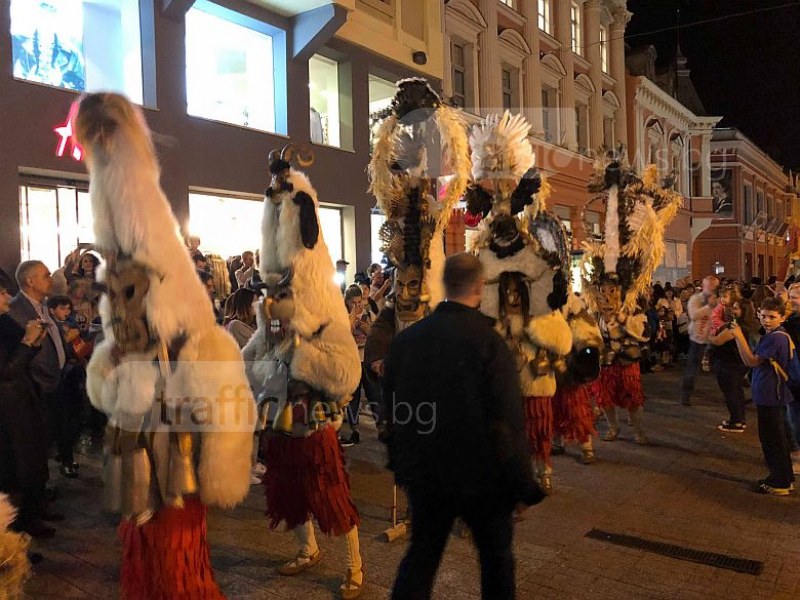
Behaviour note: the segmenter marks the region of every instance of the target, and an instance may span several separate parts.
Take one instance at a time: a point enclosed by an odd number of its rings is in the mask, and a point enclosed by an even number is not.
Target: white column
[[[478,43],[480,47],[479,54],[480,100],[481,114],[485,115],[491,112],[498,112],[502,107],[501,73],[499,51],[497,10],[498,0],[479,0],[479,8],[487,24],[487,28],[479,34]]]
[[[560,114],[560,130],[554,143],[561,145],[561,133],[564,132],[563,143],[568,149],[576,151],[578,147],[576,129],[574,77],[574,65],[572,48],[570,12],[571,4],[568,0],[562,0],[558,2],[553,2],[553,8],[556,13],[556,35],[562,45],[559,51],[559,57],[567,73],[561,83]]]
[[[624,38],[626,26],[632,14],[623,7],[619,7],[613,11],[613,21],[610,33],[610,49],[611,74],[615,81],[614,91],[620,103],[620,107],[615,117],[615,136],[618,141],[628,142],[627,131],[627,120],[626,116],[628,108],[626,97],[625,43]]]
[[[539,60],[540,50],[537,0],[521,0],[520,12],[526,19],[524,34],[531,51],[531,55],[523,60],[524,82],[523,99],[524,113],[531,126],[532,133],[538,136],[543,134],[543,117],[541,107],[542,90],[541,71]]]
[[[710,160],[711,148],[711,131],[703,132],[701,139],[701,196],[706,197],[711,197],[711,183],[710,178],[711,164]],[[757,195],[754,185],[753,198],[755,204]]]
[[[589,126],[589,150],[597,149],[602,143],[603,135],[602,82],[602,70],[600,46],[600,17],[602,4],[600,0],[588,0],[584,5],[584,14],[586,23],[585,30],[587,49],[587,58],[590,62],[590,77],[595,89],[589,100],[590,119]]]

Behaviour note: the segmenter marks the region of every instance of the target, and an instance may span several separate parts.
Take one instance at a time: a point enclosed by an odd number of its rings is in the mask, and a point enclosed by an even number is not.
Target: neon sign
[[[56,156],[60,157],[64,156],[68,144],[70,148],[70,154],[74,160],[79,161],[82,159],[83,153],[82,149],[74,137],[73,125],[74,117],[76,116],[78,103],[74,102],[71,106],[66,122],[62,125],[53,128],[53,130],[60,138],[56,151]]]

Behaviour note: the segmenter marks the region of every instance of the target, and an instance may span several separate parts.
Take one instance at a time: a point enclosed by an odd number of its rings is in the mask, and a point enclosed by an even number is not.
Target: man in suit
[[[433,313],[396,336],[385,363],[384,396],[389,417],[389,458],[397,483],[407,489],[413,522],[412,544],[400,565],[392,594],[394,600],[418,600],[430,598],[438,565],[455,518],[460,516],[471,530],[480,556],[482,598],[512,600],[515,596],[512,514],[542,500],[545,496],[533,477],[526,439],[521,391],[515,361],[503,339],[493,329],[493,320],[478,312],[484,283],[481,262],[471,254],[463,253],[448,257],[444,269],[444,283],[447,300],[439,304]]]
[[[40,261],[33,260],[21,262],[14,275],[20,290],[10,301],[9,315],[23,328],[29,320],[36,319],[41,320],[48,332],[42,343],[41,349],[30,364],[31,376],[37,391],[48,407],[51,417],[51,428],[58,447],[58,459],[61,463],[60,471],[65,477],[73,478],[78,476],[78,467],[74,459],[74,433],[69,425],[74,419],[74,407],[66,406],[61,393],[62,374],[69,358],[68,349],[59,327],[51,317],[44,301],[52,291],[53,279],[49,269]]]

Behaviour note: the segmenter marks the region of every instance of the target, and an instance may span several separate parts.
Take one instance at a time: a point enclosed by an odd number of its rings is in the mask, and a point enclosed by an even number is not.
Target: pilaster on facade
[[[502,96],[500,72],[498,68],[498,59],[499,53],[497,8],[498,0],[479,0],[478,6],[486,22],[486,27],[479,36],[479,66],[481,114],[485,116],[490,113],[499,111],[502,107]]]
[[[588,0],[584,5],[586,28],[586,51],[590,65],[590,79],[595,89],[590,98],[590,117],[589,148],[597,148],[604,139],[603,132],[604,115],[603,108],[603,89],[600,33],[602,4],[601,0]]]
[[[571,2],[563,1],[555,5],[556,25],[556,37],[562,43],[557,53],[565,73],[561,86],[560,122],[561,128],[555,142],[564,146],[570,150],[577,151],[578,145],[576,126],[575,104],[574,61],[571,34],[571,23],[570,18]]]
[[[525,20],[524,32],[530,51],[530,55],[524,62],[524,72],[522,92],[523,105],[522,109],[531,126],[531,131],[534,136],[541,137],[543,133],[543,116],[541,108],[542,88],[541,68],[539,63],[540,51],[540,38],[539,34],[537,2],[529,0],[521,2],[520,11]]]
[[[614,92],[622,107],[627,105],[625,54],[625,43],[624,38],[626,26],[633,14],[625,8],[625,1],[615,3],[611,11],[613,18],[610,30],[610,55],[611,75],[615,80]],[[615,134],[616,140],[627,140],[627,119],[619,118],[614,121]]]

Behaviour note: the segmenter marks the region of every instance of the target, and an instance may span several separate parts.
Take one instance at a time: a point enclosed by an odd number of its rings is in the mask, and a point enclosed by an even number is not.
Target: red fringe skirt
[[[604,409],[616,406],[628,410],[634,410],[643,406],[645,400],[641,383],[639,362],[625,365],[614,364],[601,367],[599,391],[597,398],[597,405]]]
[[[529,396],[524,398],[524,408],[527,434],[531,454],[537,459],[542,460],[549,466],[552,448],[552,441],[554,430],[554,423],[552,401],[552,397]]]
[[[328,426],[318,432],[302,438],[272,436],[268,438],[265,455],[267,469],[263,479],[267,507],[266,514],[273,530],[284,520],[288,529],[292,529],[308,521],[312,516],[316,519],[321,531],[326,534],[343,535],[359,525],[360,519],[356,508],[351,499],[349,476],[345,470],[343,453],[334,427]]]
[[[134,520],[123,520],[118,527],[118,534],[122,542],[121,597],[125,600],[225,600],[215,581],[209,557],[209,547],[207,541],[206,508],[198,498],[186,498],[184,508],[162,507],[146,525],[138,526]]]
[[[553,399],[554,426],[556,435],[561,436],[565,442],[583,443],[598,433],[594,427],[595,415],[591,406],[588,388],[590,384],[560,387]]]

